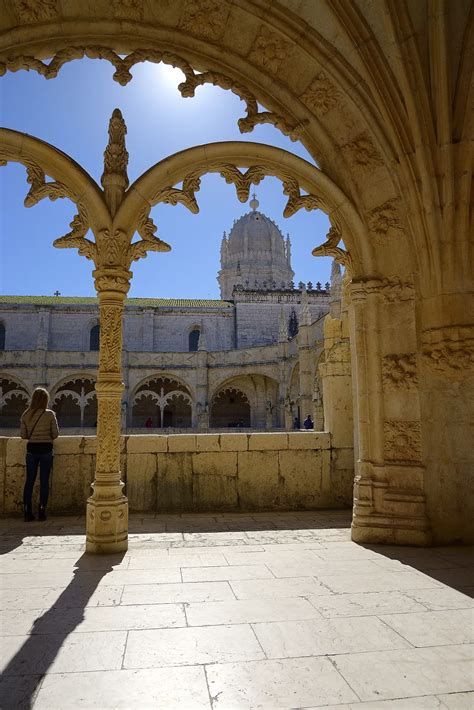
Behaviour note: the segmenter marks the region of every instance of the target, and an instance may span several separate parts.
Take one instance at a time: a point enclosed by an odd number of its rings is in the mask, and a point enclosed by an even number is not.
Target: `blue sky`
[[[114,108],[119,106],[127,125],[128,172],[131,183],[154,163],[177,151],[207,142],[230,140],[256,141],[281,147],[313,162],[301,143],[293,143],[272,126],[259,126],[250,134],[240,134],[236,122],[244,113],[244,105],[233,93],[210,86],[199,87],[194,98],[183,99],[176,88],[183,76],[179,70],[149,63],[138,65],[132,70],[134,78],[125,88],[112,80],[113,67],[105,61],[83,59],[65,65],[56,79],[47,80],[33,72],[8,73],[0,79],[0,121],[2,126],[25,132],[47,141],[69,154],[99,182],[103,167],[103,152],[107,142],[108,121]],[[25,168],[15,163],[0,169],[0,294],[5,295],[51,295],[58,289],[64,296],[95,295],[91,274],[93,265],[74,250],[57,250],[52,245],[53,239],[68,232],[76,208],[68,200],[44,201],[27,210],[22,204],[28,189]],[[152,212],[158,235],[173,247],[168,254],[153,253],[132,265],[133,277],[129,297],[220,298],[216,277],[219,266],[219,249],[223,230],[230,232],[233,222],[250,209],[238,201],[234,188],[216,174],[204,177],[197,197],[201,213],[193,215],[181,206],[157,205]],[[323,242],[330,223],[322,212],[300,212],[286,220],[282,215],[286,200],[279,180],[267,178],[255,188],[260,205],[259,209],[277,223],[285,235],[289,231],[292,241],[292,261],[296,281],[326,282],[329,278],[331,259],[311,257],[311,248]]]

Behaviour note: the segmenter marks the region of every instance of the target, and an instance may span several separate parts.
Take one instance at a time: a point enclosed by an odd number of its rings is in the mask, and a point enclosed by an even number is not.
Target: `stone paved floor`
[[[129,550],[126,554],[103,557],[84,555],[83,518],[56,518],[41,524],[10,520],[0,522],[1,572],[1,708],[127,708],[197,709],[284,708],[352,708],[413,710],[474,708],[473,648],[472,549],[449,547],[425,550],[395,547],[364,547],[350,542],[350,517],[346,512],[325,511],[314,513],[200,515],[132,517]]]

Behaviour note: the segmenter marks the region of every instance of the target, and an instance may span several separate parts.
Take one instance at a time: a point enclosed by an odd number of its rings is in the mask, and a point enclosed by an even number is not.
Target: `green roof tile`
[[[160,308],[158,307],[197,308],[220,308],[225,309],[233,306],[231,302],[214,299],[177,299],[155,298],[130,298],[126,300],[126,305],[132,306],[151,307]],[[18,305],[22,304],[41,305],[72,305],[76,304],[91,305],[96,305],[98,302],[96,297],[31,296],[0,296],[0,304],[13,304]]]

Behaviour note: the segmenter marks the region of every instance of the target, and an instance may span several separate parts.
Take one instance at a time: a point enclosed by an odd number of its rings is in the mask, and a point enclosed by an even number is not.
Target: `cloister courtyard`
[[[132,515],[128,552],[119,555],[93,556],[84,554],[84,518],[62,517],[28,525],[12,519],[1,521],[1,638],[3,672],[0,687],[2,709],[131,708],[195,709],[302,708],[397,710],[471,710],[474,700],[472,666],[469,661],[473,634],[472,618],[473,562],[472,548],[448,546],[428,549],[359,545],[350,541],[350,511],[236,514]]]

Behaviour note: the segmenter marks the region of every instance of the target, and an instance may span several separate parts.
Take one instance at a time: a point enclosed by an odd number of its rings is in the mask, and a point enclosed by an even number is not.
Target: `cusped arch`
[[[95,389],[96,377],[92,374],[83,373],[62,378],[54,387],[51,394],[50,405],[57,415],[59,425],[63,428],[72,428],[95,427],[97,420],[97,398]]]
[[[173,204],[181,203],[196,214],[199,210],[195,194],[199,189],[201,177],[208,173],[219,173],[227,182],[235,185],[239,199],[244,202],[248,199],[251,184],[257,184],[266,176],[281,179],[284,194],[289,195],[283,216],[290,216],[300,209],[312,210],[319,209],[327,213],[332,226],[326,243],[313,252],[332,255],[351,268],[353,275],[362,274],[364,270],[375,271],[373,248],[367,239],[367,228],[353,203],[338,185],[313,164],[281,148],[252,142],[228,141],[196,146],[174,154],[157,163],[142,175],[130,186],[116,216],[116,223],[127,233],[131,232],[140,214],[148,213],[153,206],[161,202]],[[350,256],[338,245],[342,238]],[[182,190],[175,187],[180,183],[184,183]]]
[[[24,382],[15,376],[5,372],[0,372],[0,428],[18,428],[21,415],[28,405],[30,398],[30,393],[28,388]]]
[[[181,378],[166,374],[155,374],[143,379],[134,389],[129,399],[131,426],[136,427],[157,428],[188,428],[192,426],[194,404],[194,400],[189,387]]]

